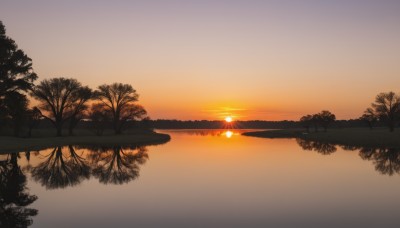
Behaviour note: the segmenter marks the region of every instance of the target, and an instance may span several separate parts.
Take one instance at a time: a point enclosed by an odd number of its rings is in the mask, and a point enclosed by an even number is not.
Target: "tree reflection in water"
[[[382,174],[388,175],[391,176],[397,173],[400,173],[400,149],[392,148],[361,148],[359,153],[361,158],[372,161],[375,166],[375,169]]]
[[[391,176],[395,174],[400,174],[400,148],[374,147],[366,147],[350,145],[336,145],[328,143],[314,141],[302,139],[297,138],[296,140],[299,146],[304,150],[316,151],[323,154],[330,154],[336,151],[338,146],[345,150],[350,151],[359,151],[359,156],[364,160],[372,161],[375,167],[375,170],[382,174]]]
[[[0,160],[0,227],[26,227],[32,224],[32,216],[36,216],[38,212],[36,209],[27,208],[27,206],[37,200],[37,196],[31,195],[27,192],[26,181],[26,177],[17,162],[19,154],[17,153],[11,153],[13,154],[8,154],[6,160]]]
[[[315,151],[324,155],[328,155],[333,153],[337,151],[335,144],[328,143],[315,141],[308,140],[297,138],[296,140],[299,146],[304,150]]]
[[[92,172],[93,176],[99,179],[100,182],[106,184],[112,183],[113,184],[120,184],[127,183],[135,179],[139,176],[140,166],[146,162],[149,158],[146,147],[142,146],[136,147],[127,147],[116,146],[109,148],[100,148],[96,150],[92,150],[90,156],[93,169]]]
[[[91,168],[87,163],[85,159],[77,154],[72,146],[67,146],[65,151],[62,147],[57,147],[53,149],[50,153],[44,156],[45,160],[35,167],[31,168],[31,173],[34,180],[41,183],[44,186],[49,189],[64,188],[68,186],[73,186],[79,184],[82,180],[87,179],[90,177]]]
[[[92,176],[99,179],[100,182],[106,184],[120,184],[127,183],[135,179],[139,176],[140,166],[146,162],[149,158],[146,147],[142,146],[120,147],[122,146],[106,147],[93,147],[89,148],[85,147],[81,155],[77,154],[73,146],[66,147],[57,147],[47,152],[35,152],[34,157],[44,160],[36,166],[32,167],[29,163],[25,165],[24,170],[30,172],[33,180],[40,183],[48,189],[64,188],[68,186],[75,186]],[[18,163],[19,153],[12,153],[4,155],[5,159],[0,159],[0,227],[26,227],[32,224],[32,216],[36,216],[39,211],[26,207],[37,200],[37,196],[28,194],[26,185],[27,179]],[[29,151],[25,153],[28,162],[32,155]]]

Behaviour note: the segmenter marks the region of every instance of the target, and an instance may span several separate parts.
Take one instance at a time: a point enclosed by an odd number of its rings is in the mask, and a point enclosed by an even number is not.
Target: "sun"
[[[233,120],[231,116],[227,116],[225,119],[225,121],[229,123],[233,121]]]

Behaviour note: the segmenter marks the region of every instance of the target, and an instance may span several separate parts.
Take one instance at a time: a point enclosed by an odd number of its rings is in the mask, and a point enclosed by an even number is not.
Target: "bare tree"
[[[390,92],[386,93],[381,93],[376,96],[375,101],[372,105],[374,111],[381,120],[385,120],[387,123],[390,131],[393,132],[400,114],[400,97],[393,92]]]
[[[374,124],[378,121],[378,117],[377,116],[372,108],[367,108],[364,112],[364,114],[360,117],[360,121],[361,120],[368,124],[368,125],[371,131],[373,128]]]
[[[82,90],[86,90],[87,87],[82,87],[80,83],[75,79],[69,79],[61,77],[62,78],[56,78],[48,79],[44,80],[31,91],[31,96],[41,102],[40,108],[44,111],[43,117],[51,121],[55,127],[57,131],[57,136],[62,136],[62,130],[63,124],[73,116],[76,112],[76,110],[82,108],[88,99],[85,99],[81,97]]]
[[[73,131],[81,119],[85,118],[85,113],[84,113],[88,108],[87,103],[92,97],[92,91],[89,87],[85,86],[85,87],[80,88],[78,92],[75,95],[77,100],[73,106],[70,111],[69,129],[69,136],[73,135]]]
[[[99,86],[97,91],[95,91],[95,99],[99,100],[101,105],[103,109],[107,110],[107,112],[111,113],[113,125],[114,130],[116,134],[120,134],[125,126],[126,122],[131,121],[142,118],[146,115],[146,112],[142,106],[135,104],[138,100],[138,95],[131,85],[127,84],[118,83],[114,83],[110,85],[103,85]]]

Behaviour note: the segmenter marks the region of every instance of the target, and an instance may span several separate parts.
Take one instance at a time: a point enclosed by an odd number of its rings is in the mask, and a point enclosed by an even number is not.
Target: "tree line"
[[[34,82],[38,79],[38,75],[33,71],[32,64],[32,59],[28,57],[6,33],[5,27],[0,20],[0,128],[4,126],[8,123],[12,126],[15,136],[19,136],[23,128],[28,128],[28,135],[31,135],[32,129],[36,127],[41,119],[45,119],[50,121],[56,130],[56,136],[62,136],[63,126],[68,125],[69,134],[72,135],[74,129],[82,119],[90,119],[98,135],[102,134],[107,123],[111,123],[113,129],[116,134],[120,134],[126,127],[128,122],[139,120],[147,117],[146,111],[141,105],[137,104],[139,95],[131,85],[127,84],[118,83],[99,85],[95,91],[76,80],[77,79],[60,77],[42,80],[39,84],[35,85]],[[38,107],[29,108],[29,102],[28,95],[39,103]]]
[[[385,125],[389,128],[390,132],[394,131],[400,120],[400,95],[397,94],[391,91],[392,92],[384,92],[380,93],[376,96],[375,100],[371,105],[371,107],[367,108],[359,119],[361,121],[365,122],[371,130],[379,123]],[[318,126],[323,127],[324,131],[327,131],[328,126],[335,122],[336,118],[335,115],[330,112],[325,110],[319,113],[311,115],[305,115],[300,118],[300,122],[305,129],[309,132],[310,127],[314,127],[315,131],[318,131]]]

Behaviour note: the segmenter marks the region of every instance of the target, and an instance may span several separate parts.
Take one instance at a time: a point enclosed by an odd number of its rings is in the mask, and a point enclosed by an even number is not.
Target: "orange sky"
[[[400,69],[398,61],[400,57],[400,2],[396,1],[255,1],[225,1],[180,1],[176,0],[131,2],[127,1],[74,1],[62,2],[41,0],[29,2],[5,1],[1,3],[0,18],[6,26],[8,35],[33,59],[34,67],[41,79],[60,76],[77,78],[81,82],[94,88],[103,83],[119,82],[132,84],[140,95],[140,101],[146,108],[152,118],[195,119],[223,119],[227,114],[241,120],[257,119],[270,120],[297,119],[303,115],[327,109],[336,114],[339,119],[357,118],[372,101],[377,93],[392,90],[398,93],[400,82]]]

